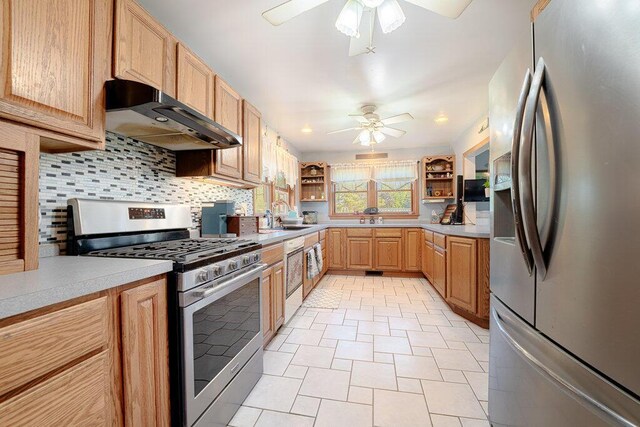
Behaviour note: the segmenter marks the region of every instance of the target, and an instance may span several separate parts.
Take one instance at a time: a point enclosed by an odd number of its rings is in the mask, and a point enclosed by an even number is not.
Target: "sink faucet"
[[[274,226],[277,219],[281,224],[281,221],[282,214],[277,215],[273,213],[275,212],[274,211],[277,206],[283,206],[283,204],[286,208],[286,216],[291,209],[290,205],[285,201],[283,200],[275,200],[271,205],[272,208],[270,212],[270,228],[274,228]]]

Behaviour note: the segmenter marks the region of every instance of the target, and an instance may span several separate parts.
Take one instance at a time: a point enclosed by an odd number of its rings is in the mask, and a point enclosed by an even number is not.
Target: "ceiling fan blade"
[[[359,144],[361,143],[359,137],[360,137],[359,134],[358,134],[352,143],[353,144]]]
[[[400,130],[393,128],[385,127],[381,127],[383,128],[377,129],[381,132],[386,135],[391,136],[397,138],[402,137],[406,132],[407,131]]]
[[[360,37],[350,37],[349,54],[350,57],[356,56],[373,52],[373,32],[375,20],[375,9],[365,10],[362,16],[360,24]]]
[[[368,119],[361,115],[349,115],[349,117],[351,117],[358,121],[359,123],[364,124],[369,124],[369,120]]]
[[[407,121],[412,120],[414,119],[412,115],[408,113],[404,113],[399,115],[398,115],[386,118],[380,121],[385,125],[388,125]]]
[[[262,13],[263,17],[274,26],[277,26],[307,11],[327,2],[328,0],[290,0],[281,4]]]
[[[354,128],[350,128],[333,131],[327,133],[327,135],[335,134],[344,132],[356,130],[360,130],[360,128],[356,127],[352,127]]]
[[[470,3],[473,0],[405,0],[407,2],[434,12],[443,16],[454,19],[460,16]]]

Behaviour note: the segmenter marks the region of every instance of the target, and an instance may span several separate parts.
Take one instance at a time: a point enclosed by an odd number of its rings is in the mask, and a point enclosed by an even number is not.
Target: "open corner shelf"
[[[443,155],[441,156],[427,156],[422,159],[421,177],[422,185],[422,198],[423,202],[434,202],[455,199],[456,195],[455,155]]]
[[[299,162],[300,172],[299,184],[300,191],[300,202],[327,202],[328,167],[326,162]]]

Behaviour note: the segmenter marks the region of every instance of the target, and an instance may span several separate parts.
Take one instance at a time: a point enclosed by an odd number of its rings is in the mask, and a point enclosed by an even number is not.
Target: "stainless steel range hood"
[[[242,138],[214,121],[164,93],[146,84],[128,80],[113,80],[105,82],[106,98],[106,130],[174,151],[234,148],[242,145]]]

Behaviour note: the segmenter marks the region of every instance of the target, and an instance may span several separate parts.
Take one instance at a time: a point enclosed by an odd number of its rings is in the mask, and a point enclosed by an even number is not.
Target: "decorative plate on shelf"
[[[436,171],[443,171],[444,169],[445,168],[441,165],[435,165],[434,167],[433,165],[433,170]]]

